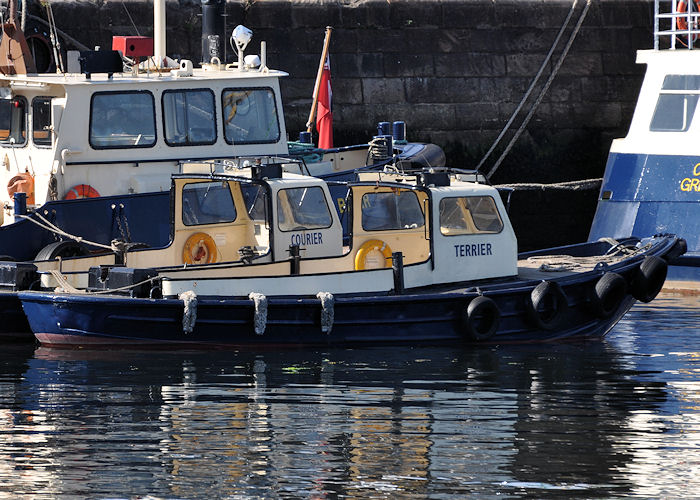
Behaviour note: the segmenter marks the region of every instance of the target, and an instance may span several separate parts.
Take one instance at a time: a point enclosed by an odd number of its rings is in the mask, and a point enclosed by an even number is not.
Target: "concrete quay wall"
[[[255,32],[247,53],[258,53],[260,40],[267,41],[268,65],[291,74],[282,84],[287,128],[292,140],[306,125],[325,27],[332,26],[331,55],[335,136],[337,145],[368,141],[376,132],[377,121],[406,121],[410,140],[434,142],[444,148],[450,165],[473,169],[501,131],[533,81],[573,5],[571,0],[231,0],[226,3],[227,34],[236,24],[243,24]],[[593,0],[568,54],[526,128],[491,180],[496,183],[549,183],[601,177],[611,139],[626,135],[645,67],[635,64],[635,50],[652,46],[653,2],[649,0]],[[143,1],[68,0],[51,2],[58,27],[87,46],[110,45],[111,35],[152,35],[152,3]],[[166,2],[168,54],[200,61],[201,3],[182,0]],[[482,170],[488,170],[521,123],[551,73],[587,2],[578,0],[571,20],[531,96],[503,140]],[[582,228],[564,238],[573,241],[585,240],[596,194],[594,189],[574,210],[584,211]],[[559,206],[545,223],[554,224],[562,212]],[[538,203],[547,204],[547,197],[538,196]]]

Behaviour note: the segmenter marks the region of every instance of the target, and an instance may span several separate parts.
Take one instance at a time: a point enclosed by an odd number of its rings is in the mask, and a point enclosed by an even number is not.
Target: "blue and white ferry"
[[[607,163],[597,208],[589,239],[634,234],[674,233],[685,239],[688,247],[686,254],[675,259],[669,268],[666,288],[700,293],[700,143],[694,139],[700,134],[700,8],[699,2],[669,1],[655,0],[654,49],[637,51],[637,62],[648,66],[627,137],[613,140]]]

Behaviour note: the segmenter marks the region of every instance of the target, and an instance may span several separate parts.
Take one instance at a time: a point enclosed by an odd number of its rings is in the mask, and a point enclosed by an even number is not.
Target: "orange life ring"
[[[676,18],[676,25],[678,30],[684,31],[688,30],[688,24],[686,16],[680,16]],[[683,14],[687,12],[688,4],[684,0],[680,0],[677,5],[677,13]],[[696,0],[694,2],[695,7],[693,12],[700,13],[700,2]],[[692,28],[693,30],[698,29],[698,21],[696,18],[693,22]],[[693,41],[694,41],[698,38],[698,34],[691,34]]]
[[[14,193],[19,192],[26,193],[27,197],[27,205],[35,205],[34,184],[34,177],[28,171],[17,175],[11,178],[8,183],[7,188],[9,196],[13,197]]]
[[[206,233],[202,232],[198,232],[191,235],[186,241],[183,247],[182,257],[185,264],[194,264],[196,265],[213,263],[217,261],[217,256],[218,250],[213,238]]]
[[[64,200],[82,199],[87,198],[92,198],[99,197],[100,193],[95,189],[89,185],[85,184],[81,184],[74,186],[68,190],[64,197]]]
[[[376,269],[380,269],[385,268],[391,265],[392,251],[388,244],[378,239],[373,239],[367,241],[361,245],[355,257],[355,270]],[[379,253],[381,257],[376,254]]]

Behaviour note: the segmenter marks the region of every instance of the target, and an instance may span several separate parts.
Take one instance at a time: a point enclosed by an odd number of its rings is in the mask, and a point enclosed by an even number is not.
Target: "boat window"
[[[700,75],[666,75],[663,82],[662,87],[663,90],[700,90]]]
[[[277,206],[278,226],[281,231],[289,231],[326,228],[332,225],[332,217],[323,190],[317,186],[305,187],[280,190],[277,195]]]
[[[172,146],[178,146],[212,144],[216,142],[216,118],[214,96],[212,90],[187,90],[165,91],[162,98],[164,131],[166,143]]]
[[[457,235],[487,233],[499,233],[503,228],[503,223],[501,219],[494,198],[487,196],[471,196],[467,197],[444,198],[440,202],[440,230],[443,235]]]
[[[27,102],[25,97],[17,96],[12,99],[0,99],[0,142],[8,144],[22,145],[26,143],[26,116]]]
[[[650,127],[650,131],[673,131],[680,132],[687,131],[691,123],[698,99],[698,94],[663,94],[662,92],[658,99]]]
[[[280,137],[280,130],[278,119],[275,96],[271,88],[252,88],[242,89],[224,89],[222,93],[222,107],[225,139],[230,144],[276,143]]]
[[[700,75],[666,75],[663,82],[662,87],[650,125],[650,131],[680,132],[687,131],[690,126],[698,100],[698,91],[700,91]]]
[[[36,145],[50,146],[52,142],[51,131],[51,97],[37,97],[32,100],[32,140]]]
[[[236,219],[237,214],[228,182],[215,181],[211,182],[189,183],[182,187],[182,222],[187,226],[232,222]]]
[[[151,147],[156,143],[154,98],[150,92],[142,91],[133,91],[131,92],[106,92],[96,93],[92,96],[91,105],[89,132],[89,141],[91,146],[96,149],[140,147]]]
[[[253,184],[255,185],[242,185],[241,188],[249,218],[252,220],[261,221],[266,221],[267,207],[267,190],[264,186]]]
[[[367,231],[391,230],[415,228],[424,226],[424,216],[416,193],[410,190],[402,189],[396,189],[387,192],[365,193],[362,198],[362,228]]]

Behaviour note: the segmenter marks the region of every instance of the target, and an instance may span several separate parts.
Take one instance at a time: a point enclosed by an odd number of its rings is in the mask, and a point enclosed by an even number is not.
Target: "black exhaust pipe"
[[[227,54],[225,32],[225,0],[202,0],[202,63],[210,63],[213,58],[217,58],[221,63],[225,63]]]

